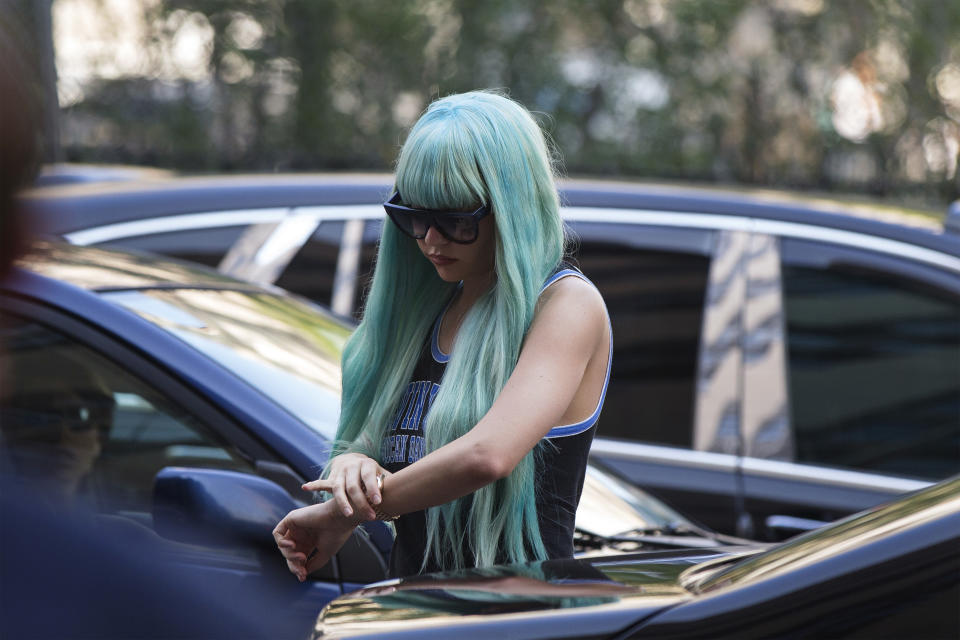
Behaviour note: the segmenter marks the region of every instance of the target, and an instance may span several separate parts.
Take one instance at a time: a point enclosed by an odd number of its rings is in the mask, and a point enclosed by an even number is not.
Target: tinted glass
[[[920,281],[837,261],[825,267],[784,265],[782,272],[790,372],[789,385],[798,461],[933,479],[943,478],[960,471],[960,299],[954,294],[929,286]]]
[[[580,246],[576,255],[580,268],[596,285],[605,299],[613,324],[614,353],[611,378],[599,427],[598,435],[691,447],[698,348],[709,265],[710,235],[703,232],[619,224],[573,223],[573,228],[580,237]]]
[[[365,223],[360,254],[360,262],[357,270],[358,282],[355,290],[354,309],[354,317],[359,320],[363,304],[370,285],[372,281],[379,239],[381,232],[383,220],[369,220]]]
[[[104,246],[149,252],[199,263],[216,268],[225,255],[246,229],[246,225],[186,230],[117,239],[97,246]]]
[[[166,466],[186,466],[253,472],[251,467],[232,446],[176,404],[126,370],[82,344],[47,327],[15,317],[4,317],[3,340],[8,377],[5,382],[2,421],[4,455],[16,473],[43,491],[52,501],[85,502],[99,513],[119,516],[152,528],[152,493],[155,474]]]
[[[297,253],[275,283],[277,286],[296,293],[324,305],[330,305],[344,225],[343,221],[325,221],[320,223],[311,237]]]

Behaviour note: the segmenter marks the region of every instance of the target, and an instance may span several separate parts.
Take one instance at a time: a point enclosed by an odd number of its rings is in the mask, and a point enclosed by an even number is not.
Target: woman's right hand
[[[374,460],[360,453],[344,453],[334,458],[330,464],[328,477],[303,484],[303,489],[311,491],[325,491],[331,493],[341,511],[346,518],[354,517],[354,510],[358,511],[356,517],[367,520],[376,520],[375,506],[380,504],[381,498],[376,475],[390,475]]]
[[[308,574],[324,566],[349,538],[358,523],[352,519],[342,517],[332,501],[328,501],[293,510],[280,521],[273,531],[273,536],[280,551],[287,563],[288,568],[301,582],[305,581]]]

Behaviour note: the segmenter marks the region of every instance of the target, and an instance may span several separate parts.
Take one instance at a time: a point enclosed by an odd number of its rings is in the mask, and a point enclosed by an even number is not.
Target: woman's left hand
[[[354,520],[343,517],[332,500],[294,510],[287,514],[278,524],[272,532],[280,552],[286,560],[288,568],[301,582],[305,581],[307,575],[325,565],[349,538],[358,523]]]
[[[376,518],[375,507],[380,504],[382,498],[378,486],[377,475],[386,476],[390,474],[374,460],[360,453],[344,453],[334,458],[330,464],[328,477],[303,484],[302,489],[310,491],[324,491],[331,494],[345,517],[356,517],[370,521]]]

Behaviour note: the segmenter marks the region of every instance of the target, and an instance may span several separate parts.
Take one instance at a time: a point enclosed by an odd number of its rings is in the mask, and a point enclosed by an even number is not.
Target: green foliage
[[[189,17],[210,26],[208,79],[162,81],[147,71],[142,78],[102,79],[84,89],[85,100],[66,111],[67,132],[98,125],[105,134],[63,136],[71,159],[143,162],[191,171],[391,169],[404,133],[432,98],[477,88],[501,88],[542,116],[570,174],[664,177],[863,192],[937,203],[958,197],[957,152],[960,141],[960,91],[943,78],[960,77],[960,3],[919,0],[556,0],[158,0],[147,14],[149,43],[161,52]]]

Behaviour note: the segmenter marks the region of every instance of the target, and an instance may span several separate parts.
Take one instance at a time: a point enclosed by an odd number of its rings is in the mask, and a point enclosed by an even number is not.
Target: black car
[[[425,576],[381,583],[336,599],[322,611],[317,623],[313,639],[354,638],[510,638],[514,639],[567,638],[892,638],[948,639],[960,637],[960,478],[955,478],[768,548],[732,547],[721,549],[650,552],[636,555],[515,565]]]
[[[727,533],[776,538],[850,513],[960,471],[960,238],[957,209],[946,230],[938,220],[899,210],[767,192],[743,192],[682,186],[569,181],[561,183],[565,219],[577,236],[576,260],[605,296],[612,317],[615,349],[610,386],[592,455],[701,522]],[[78,244],[116,244],[195,260],[251,281],[277,285],[329,305],[340,315],[353,315],[360,306],[384,214],[379,204],[390,194],[390,176],[353,175],[282,175],[191,178],[38,189],[27,198],[39,225]]]
[[[20,516],[0,519],[3,607],[0,621],[14,614],[5,603],[21,601],[25,588],[76,604],[97,599],[95,584],[108,583],[103,593],[115,593],[114,581],[128,582],[136,570],[88,559],[50,565],[66,548],[101,559],[107,551],[93,544],[77,548],[77,540],[106,540],[118,547],[116,561],[147,555],[163,567],[182,566],[186,573],[163,572],[164,585],[182,574],[201,584],[216,584],[244,594],[245,600],[276,602],[276,616],[306,633],[321,606],[338,595],[386,577],[393,534],[384,522],[364,523],[365,535],[355,535],[334,558],[302,585],[290,575],[270,532],[286,513],[313,500],[299,485],[317,476],[328,457],[339,414],[341,350],[353,327],[318,307],[276,288],[263,288],[193,265],[150,256],[39,241],[0,283],[0,491],[3,514],[25,514],[32,520],[57,523],[65,531],[22,532]],[[582,552],[719,545],[730,541],[696,526],[659,501],[598,468],[589,467],[577,519],[577,548]],[[91,593],[80,595],[57,590],[58,578],[65,584],[90,583]],[[8,579],[10,562],[28,575],[30,585]],[[89,515],[89,526],[70,517],[76,510]],[[8,556],[13,541],[20,541],[21,558]],[[101,597],[104,615],[113,615],[110,597]],[[73,636],[70,619],[57,635]],[[97,578],[77,574],[93,567]],[[141,588],[130,583],[127,597]]]

